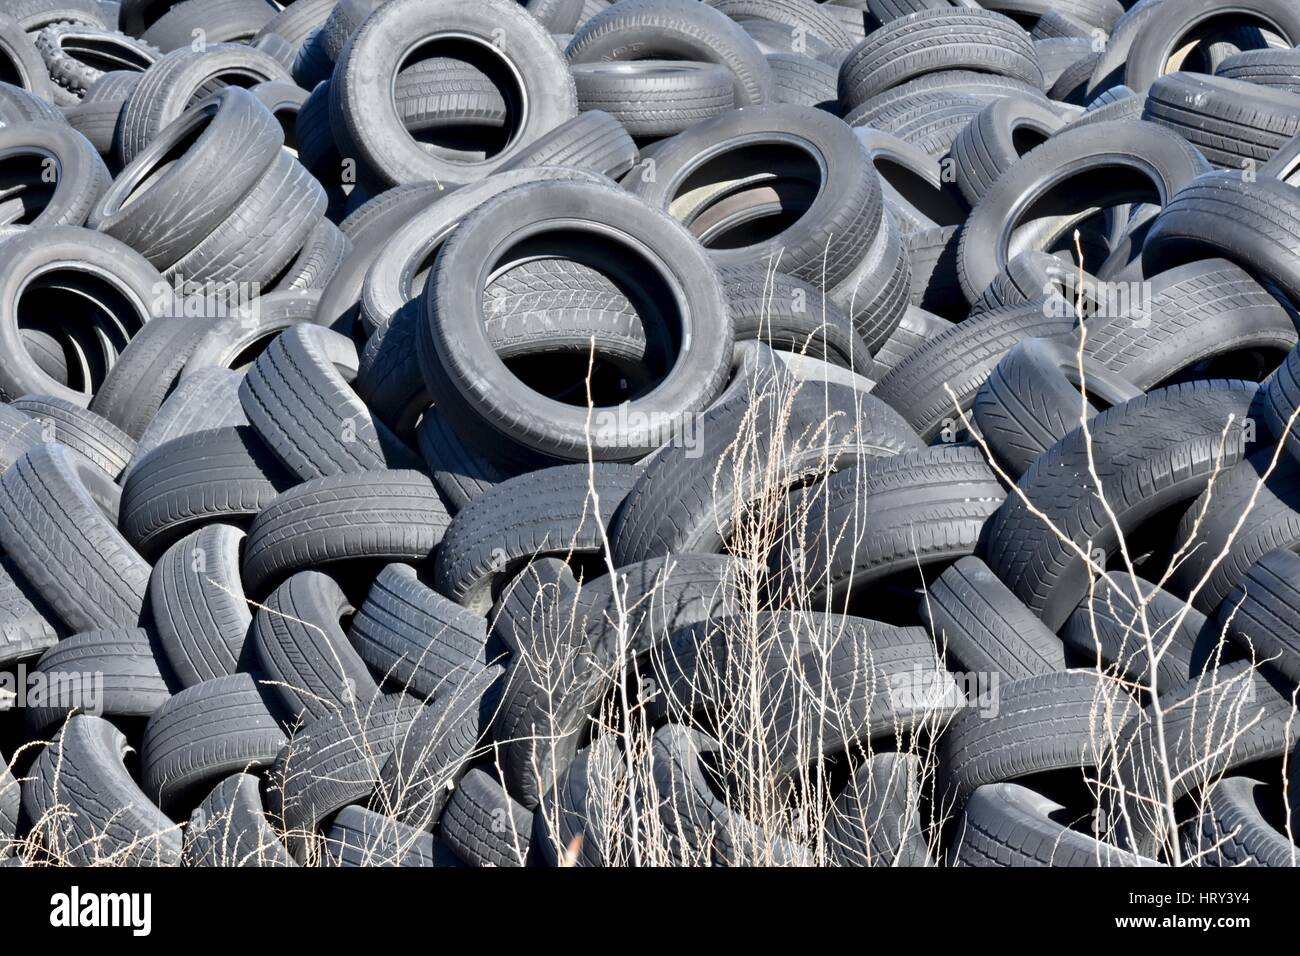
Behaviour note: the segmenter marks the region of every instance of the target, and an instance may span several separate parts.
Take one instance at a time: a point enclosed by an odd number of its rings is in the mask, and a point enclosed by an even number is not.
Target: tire
[[[1263,87],[1286,90],[1293,93],[1300,92],[1300,56],[1295,49],[1270,49],[1245,50],[1228,57],[1219,64],[1215,71],[1215,77],[1245,81]]]
[[[403,695],[390,695],[358,710],[333,711],[327,716],[309,722],[285,744],[268,775],[268,793],[273,823],[284,833],[290,853],[298,863],[308,862],[323,848],[318,846],[317,830],[321,822],[348,805],[366,800],[376,791],[385,762],[406,737],[419,705]]]
[[[533,814],[511,798],[500,781],[491,772],[475,767],[466,772],[449,799],[440,820],[442,838],[458,857],[474,867],[521,867],[528,860],[533,827]]]
[[[260,673],[270,681],[268,692],[290,723],[318,719],[337,712],[356,712],[372,705],[379,695],[379,687],[346,636],[340,621],[355,611],[336,581],[314,570],[295,574],[272,592],[257,613],[249,636]]]
[[[488,736],[499,698],[504,668],[495,665],[467,676],[424,707],[381,771],[379,790],[374,803],[399,820],[420,830],[431,830],[437,824],[451,792],[473,760],[482,754],[481,748]]]
[[[701,756],[722,750],[717,741],[701,732],[670,724],[656,731],[652,744],[651,763],[658,814],[671,845],[674,860],[680,865],[744,866],[749,865],[809,865],[812,856],[807,849],[778,835],[770,835],[715,796]]]
[[[571,35],[582,18],[585,7],[583,0],[525,0],[524,6],[552,35],[563,34]]]
[[[1222,257],[1239,264],[1258,279],[1274,283],[1293,300],[1300,294],[1300,282],[1296,279],[1298,264],[1293,236],[1300,228],[1300,204],[1295,200],[1294,189],[1278,179],[1263,177],[1245,183],[1239,173],[1222,172],[1203,176],[1186,186],[1166,204],[1148,232],[1142,255],[1143,269],[1150,275],[1196,260]]]
[[[30,34],[35,33],[47,26],[61,21],[80,23],[107,29],[110,25],[104,21],[104,9],[94,0],[16,0],[6,5],[6,15],[15,20],[23,30]]]
[[[1041,623],[998,579],[982,560],[966,556],[947,568],[929,588],[918,609],[921,619],[956,670],[999,675],[1002,680],[1010,681],[1066,670],[1065,650],[1061,640]]]
[[[1149,284],[1149,302],[1136,321],[1130,308],[1088,319],[1085,355],[1144,390],[1191,372],[1211,374],[1216,365],[1233,362],[1240,355],[1239,367],[1254,365],[1261,374],[1273,365],[1276,354],[1294,348],[1295,328],[1287,308],[1239,267],[1221,258],[1191,262],[1151,277]]]
[[[21,410],[5,404],[0,404],[0,474],[22,455],[45,442],[48,436],[47,430],[38,419]],[[52,433],[53,422],[49,428]]]
[[[428,559],[441,539],[450,520],[429,478],[409,470],[333,476],[300,484],[270,503],[254,520],[245,549],[242,579],[249,594],[266,594],[276,582],[300,570],[353,559],[421,562]]]
[[[487,74],[466,62],[448,57],[432,57],[402,69],[397,75],[394,93],[403,126],[412,132],[449,127],[481,127],[500,129],[509,121],[510,112],[502,92]]]
[[[875,373],[870,350],[857,333],[847,315],[823,297],[817,287],[782,273],[752,266],[721,269],[725,295],[735,328],[736,342],[757,340],[775,348],[802,354],[869,377]]]
[[[628,63],[609,62],[574,64],[570,69],[575,82],[579,110],[601,110],[615,117],[631,135],[646,137],[673,136],[704,120],[734,108],[734,89],[730,71],[720,64],[641,60]]]
[[[404,691],[430,700],[468,675],[487,668],[499,653],[489,644],[483,618],[457,605],[419,581],[413,568],[394,563],[379,573],[351,625],[348,636],[359,654],[379,680],[396,682]]]
[[[1086,38],[1034,39],[1034,45],[1044,77],[1043,88],[1048,91],[1054,90],[1059,81],[1063,87],[1072,86],[1066,91],[1065,104],[1082,110],[1082,105],[1071,101],[1077,99],[1075,78],[1082,76],[1086,80],[1095,64],[1090,35]]]
[[[1224,631],[1254,660],[1292,682],[1300,683],[1300,632],[1296,628],[1297,587],[1300,582],[1300,557],[1288,550],[1278,550],[1266,554],[1256,562],[1222,602],[1217,618]]]
[[[378,343],[370,341],[386,330],[403,307],[421,298],[428,286],[428,277],[423,287],[417,283],[451,233],[475,210],[489,199],[517,185],[566,179],[595,185],[606,182],[601,176],[583,171],[544,166],[499,173],[485,181],[458,188],[432,203],[422,203],[422,208],[393,225],[384,238],[385,246],[372,258],[360,290],[360,319],[368,339],[363,362],[369,372],[362,379],[372,382],[378,375],[393,376],[387,360],[375,368],[381,350]],[[366,385],[361,387],[372,403],[391,410],[391,417],[401,418],[393,402],[381,398],[383,389]],[[410,341],[402,341],[398,364],[410,365]],[[418,367],[400,369],[403,378],[418,377]],[[483,313],[490,321],[494,313],[490,310]],[[607,278],[604,285],[618,289]],[[497,330],[498,340],[506,338]]]
[[[797,30],[814,37],[833,48],[846,50],[852,47],[856,41],[839,20],[828,13],[827,7],[809,0],[709,0],[710,5],[740,23],[757,19],[777,23],[792,30]]]
[[[323,290],[350,255],[352,250],[350,239],[332,222],[322,217],[309,235],[297,257],[274,282],[274,292],[283,293]]]
[[[296,865],[265,814],[258,777],[242,772],[233,774],[217,784],[190,817],[185,833],[183,863],[191,867],[283,867]]]
[[[977,447],[953,445],[908,452],[863,464],[832,476],[808,493],[807,519],[775,549],[769,566],[784,591],[797,584],[801,597],[811,609],[838,607],[850,592],[863,591],[892,575],[917,573],[926,566],[942,565],[975,552],[983,526],[1006,495]],[[872,501],[863,514],[860,501]],[[843,534],[846,527],[854,527],[852,534]]]
[[[1166,587],[1183,598],[1196,592],[1189,602],[1204,614],[1213,615],[1239,582],[1245,580],[1251,566],[1267,553],[1282,548],[1294,551],[1300,544],[1300,465],[1284,453],[1265,481],[1275,453],[1267,447],[1250,454],[1242,462],[1226,455],[1222,472],[1210,491],[1191,503],[1173,538],[1180,546],[1196,532],[1196,545],[1170,577]]]
[[[188,45],[166,54],[147,70],[127,101],[121,118],[118,142],[118,158],[122,166],[127,166],[172,123],[183,115],[198,96],[218,92],[227,85],[255,85],[260,82],[292,81],[287,71],[271,56],[243,45],[222,43],[209,45],[202,51],[191,50]]]
[[[1210,788],[1208,802],[1199,820],[1190,822],[1183,831],[1184,857],[1199,861],[1200,865],[1223,867],[1257,866],[1292,867],[1299,851],[1285,833],[1279,831],[1266,817],[1284,804],[1273,786],[1245,776],[1232,776],[1220,780]]]
[[[0,129],[0,147],[16,167],[26,160],[34,166],[53,162],[56,177],[52,189],[46,187],[35,190],[29,204],[26,188],[21,188],[14,214],[3,216],[3,225],[44,226],[83,226],[94,205],[111,182],[111,175],[93,146],[86,138],[66,124],[47,121],[35,121]],[[45,182],[44,171],[37,174],[38,181]]]
[[[164,272],[170,280],[202,283],[218,287],[242,282],[248,287],[274,284],[274,280],[293,263],[324,214],[328,200],[319,182],[286,151],[282,150],[255,186],[240,202],[231,215],[195,247]]]
[[[1006,76],[1042,88],[1042,75],[1032,43],[1026,31],[1010,19],[992,11],[944,8],[924,10],[893,20],[855,47],[840,69],[840,99],[851,110],[877,95],[918,77],[947,70],[969,70]]]
[[[636,143],[618,120],[603,111],[586,111],[534,140],[517,155],[500,165],[498,173],[528,167],[559,166],[584,169],[617,179],[625,175],[637,165],[640,155]]]
[[[1118,529],[1095,507],[1083,431],[1077,428],[1040,457],[1018,483],[1020,491],[997,514],[986,531],[985,560],[998,575],[1053,631],[1060,628],[1089,589],[1090,571],[1085,560],[1056,536],[1059,527],[1070,542],[1088,542],[1087,547],[1110,557],[1117,549],[1116,531],[1128,536],[1156,514],[1181,506],[1203,492],[1217,466],[1231,467],[1244,456],[1247,445],[1239,426],[1227,424],[1249,416],[1257,390],[1251,383],[1212,381],[1166,387],[1102,413],[1090,423],[1092,455]],[[1052,523],[1051,529],[1029,509],[1040,508]]]
[[[710,256],[719,267],[777,264],[776,268],[800,279],[831,287],[847,276],[869,249],[882,205],[881,187],[873,166],[864,163],[863,149],[853,134],[836,118],[816,109],[776,105],[730,112],[698,124],[655,151],[656,175],[650,183],[635,175],[625,185],[650,204],[667,209],[710,249]],[[729,197],[763,196],[773,175],[768,160],[755,166],[758,146],[774,143],[803,153],[784,176],[817,187],[815,199],[775,191],[780,207],[806,211],[794,223],[767,239],[738,246],[726,242],[727,233],[747,221],[744,212],[723,217]],[[807,165],[807,157],[825,157]]]
[[[531,565],[516,581],[492,630],[513,650],[492,730],[504,757],[502,768],[503,781],[512,797],[530,810],[537,809],[543,795],[577,758],[581,731],[605,683],[593,672],[592,658],[583,646],[593,601],[581,593],[570,569],[557,559],[544,559]]]
[[[957,184],[966,200],[973,208],[989,190],[998,178],[1035,147],[1045,142],[1066,124],[1057,113],[1031,100],[1012,97],[1004,97],[989,104],[958,135],[953,145],[952,155]]]
[[[70,865],[176,866],[182,851],[182,830],[151,803],[131,778],[122,760],[129,749],[125,736],[110,723],[94,716],[75,716],[65,726],[57,738],[43,749],[23,787],[22,804],[26,818],[36,822],[36,836],[51,856]]]
[[[53,624],[54,615],[18,576],[9,561],[0,561],[0,666],[7,666],[36,657],[59,641],[59,635]]]
[[[340,370],[349,369],[354,376],[357,363],[356,347],[342,335],[317,326],[299,324],[282,333],[255,362],[240,387],[240,402],[255,431],[289,471],[304,481],[333,475],[415,467],[419,460],[382,422],[376,421]]]
[[[673,422],[703,409],[722,388],[732,351],[734,334],[715,271],[704,252],[671,217],[614,188],[580,183],[538,183],[509,189],[480,206],[442,247],[431,278],[432,294],[426,296],[418,343],[421,368],[434,402],[460,434],[481,434],[486,426],[495,434],[480,439],[484,447],[521,446],[525,451],[565,460],[622,460],[642,457],[672,437]],[[609,423],[604,413],[595,420],[597,430],[592,434],[585,410],[544,398],[509,373],[493,351],[484,326],[464,327],[461,316],[482,314],[485,282],[465,283],[464,276],[485,273],[499,234],[516,234],[522,223],[543,221],[559,215],[565,216],[572,231],[607,234],[613,222],[620,233],[635,234],[641,249],[653,250],[661,276],[669,274],[680,289],[682,341],[690,343],[656,387],[651,401],[634,400],[620,407],[619,422]]]
[[[150,567],[113,526],[88,491],[79,472],[96,466],[80,463],[64,447],[45,444],[21,458],[0,478],[0,545],[22,575],[72,633],[106,627],[136,627],[140,622]]]
[[[1037,18],[1031,31],[1031,36],[1035,41],[1057,39],[1092,39],[1091,25],[1066,12],[1050,9]]]
[[[151,452],[167,442],[203,431],[229,427],[247,426],[248,422],[238,401],[238,392],[241,376],[232,370],[221,368],[204,368],[183,377],[144,429],[138,442],[131,463],[122,474],[120,481],[124,485],[137,465]]]
[[[301,323],[317,324],[320,299],[316,293],[309,291],[287,291],[263,294],[242,305],[235,303],[228,305],[220,300],[220,294],[211,303],[214,321],[209,322],[210,331],[190,356],[182,376],[182,382],[206,369],[233,370],[240,374],[241,381],[253,364],[283,332]]]
[[[1164,206],[1184,187],[1209,167],[1197,151],[1176,135],[1150,124],[1114,122],[1064,130],[1024,157],[989,190],[973,210],[963,230],[959,255],[959,274],[969,302],[984,290],[1008,261],[1012,234],[1023,222],[1026,211],[1032,207],[1039,215],[1060,217],[1067,229],[1098,205],[1109,206],[1128,201],[1152,201]],[[1063,186],[1082,171],[1118,165],[1135,170],[1144,182],[1131,193],[1107,187],[1104,200],[1084,189],[1064,190]]]
[[[698,441],[669,446],[655,455],[630,491],[611,528],[615,567],[679,553],[723,553],[724,543],[735,533],[744,534],[745,523],[736,524],[738,517],[812,478],[921,448],[919,441],[897,413],[874,398],[835,386],[825,390],[810,388],[786,399],[781,393],[741,397],[709,411],[699,423]]]
[[[162,808],[174,807],[187,795],[233,773],[269,766],[287,741],[284,732],[253,677],[245,673],[203,682],[180,692],[155,712],[145,730],[142,748],[142,789]]]
[[[1077,270],[1057,255],[1029,250],[1012,258],[971,306],[971,318],[987,313],[1010,310],[1029,305],[1037,305],[1044,309],[1044,315],[1073,316],[1077,305]],[[1088,276],[1085,272],[1085,294]]]
[[[911,231],[905,236],[904,243],[910,264],[912,277],[909,303],[936,313],[960,316],[968,309],[962,295],[956,269],[958,245],[962,229],[957,226],[945,226]]]
[[[915,231],[945,226],[959,226],[965,219],[969,211],[959,197],[943,179],[939,166],[925,153],[889,134],[866,127],[858,127],[855,133],[870,155],[880,177],[887,207],[905,236]]]
[[[272,17],[254,38],[259,39],[268,35],[275,35],[283,38],[290,43],[296,52],[318,28],[323,27],[336,4],[334,0],[295,0]]]
[[[139,439],[175,386],[190,355],[208,330],[207,322],[180,318],[159,318],[145,325],[123,351],[92,400],[90,410],[118,426],[133,439]]]
[[[426,410],[417,433],[418,444],[427,469],[450,513],[454,515],[494,486],[529,470],[489,459],[471,444],[464,441],[435,409]]]
[[[194,433],[161,445],[138,463],[124,488],[120,524],[124,535],[144,554],[154,558],[199,526],[218,520],[241,525],[260,514],[279,493],[294,483],[249,427],[239,426]]]
[[[909,307],[912,281],[911,263],[898,218],[887,208],[882,208],[875,237],[863,258],[848,276],[829,292],[830,300],[849,314],[855,329],[871,351],[879,351],[901,322]],[[877,367],[874,371],[879,375],[885,374]]]
[[[553,555],[569,559],[602,556],[608,538],[607,529],[617,510],[640,477],[640,470],[630,465],[606,464],[595,465],[576,464],[545,469],[505,481],[473,501],[455,515],[440,545],[434,578],[436,590],[476,615],[487,615],[505,582],[533,559]]]
[[[1064,4],[1053,0],[990,0],[988,8],[1012,17],[1030,18],[1034,17],[1041,18],[1054,12],[1072,17],[1078,21],[1108,33],[1126,9],[1118,0],[1068,0]]]
[[[1047,450],[1102,409],[1118,405],[1141,396],[1143,392],[1118,374],[1111,373],[1093,359],[1078,356],[1078,349],[1064,338],[1022,340],[999,361],[977,394],[973,408],[975,424],[996,459],[1017,480]],[[1087,406],[1083,404],[1081,390],[1087,393]]]
[[[353,244],[352,254],[343,262],[323,291],[318,311],[318,323],[345,334],[351,332],[367,271],[398,228],[445,190],[430,182],[391,188],[360,207],[341,224],[340,228]]]
[[[566,52],[571,64],[654,57],[723,64],[732,72],[734,86],[734,99],[736,107],[754,107],[770,102],[773,92],[773,78],[762,52],[740,25],[709,5],[676,0],[624,0],[622,6],[608,7],[579,27]]]
[[[845,120],[849,125],[884,128],[884,120],[904,112],[911,112],[928,103],[966,99],[977,101],[982,105],[1005,96],[1018,94],[1047,103],[1048,99],[1039,86],[1005,76],[959,69],[946,70],[912,79],[892,89],[874,96],[846,115]]]
[[[63,113],[68,125],[87,139],[102,158],[115,160],[114,151],[114,142],[115,132],[125,99],[101,100],[90,101],[87,97],[78,105],[63,108]]]
[[[1059,814],[1066,808],[1026,787],[1013,783],[993,783],[978,788],[966,803],[949,855],[950,865],[980,867],[1028,867],[1157,866],[1156,861],[1139,857],[1058,823]]]
[[[16,836],[20,811],[21,789],[10,769],[7,758],[0,754],[0,860],[10,860],[13,848],[12,842]],[[531,829],[531,816],[527,822]]]
[[[766,58],[773,75],[774,82],[773,97],[774,102],[806,107],[814,107],[837,114],[841,108],[838,102],[838,72],[835,68],[804,55],[796,54],[768,53]]]
[[[1285,448],[1292,458],[1300,461],[1300,429],[1293,427],[1293,419],[1297,417],[1296,411],[1300,404],[1300,350],[1293,348],[1264,384],[1265,410],[1266,422],[1273,434],[1282,436]]]
[[[102,470],[109,478],[117,480],[136,455],[139,448],[131,437],[120,430],[109,421],[80,406],[51,396],[41,395],[27,395],[12,403],[10,407],[26,414],[39,424],[42,440],[55,442],[68,448]]]
[[[735,724],[719,731],[719,743],[739,754],[761,737],[773,783],[788,786],[807,761],[852,752],[870,752],[871,744],[910,734],[925,726],[942,726],[966,703],[960,689],[945,671],[929,635],[922,628],[898,628],[870,620],[779,611],[753,620],[730,618],[713,619],[675,633],[654,659],[667,715],[688,724],[693,716],[711,714]],[[742,646],[757,637],[757,647]]]
[[[84,632],[66,637],[43,655],[34,668],[42,675],[43,683],[29,694],[26,727],[29,734],[40,737],[56,731],[72,713],[91,712],[113,719],[147,719],[172,697],[171,676],[163,672],[146,631],[134,628],[114,628]],[[100,683],[92,688],[85,685],[92,678]]]
[[[1215,780],[1239,767],[1281,757],[1293,747],[1295,730],[1291,702],[1292,687],[1276,686],[1247,660],[1222,665],[1162,698],[1164,747],[1157,745],[1156,723],[1149,706],[1132,717],[1116,739],[1117,766],[1113,772],[1114,784],[1099,808],[1115,823],[1121,844],[1150,857],[1179,837],[1164,812],[1150,810],[1165,804],[1151,795],[1171,793],[1175,802],[1187,794],[1201,780]],[[1158,767],[1166,767],[1173,781],[1168,788]],[[1182,825],[1185,810],[1173,822]],[[1167,755],[1157,764],[1156,753]]]
[[[446,851],[435,843],[434,837],[389,817],[356,805],[344,808],[337,814],[325,838],[325,851],[338,867],[421,867],[448,866]]]
[[[6,266],[0,277],[0,353],[6,357],[0,364],[0,399],[9,401],[27,394],[48,395],[84,407],[105,378],[109,366],[130,337],[170,303],[162,277],[145,259],[119,242],[86,229],[63,226],[22,230],[3,239]],[[18,315],[22,297],[39,290],[46,299],[46,308],[55,308],[79,321],[63,323],[59,337],[65,349],[80,362],[82,371],[71,385],[60,384],[39,367],[22,343]]]
[[[559,126],[577,114],[576,94],[562,56],[539,23],[514,3],[496,0],[469,9],[450,0],[405,0],[383,7],[363,23],[342,54],[331,81],[331,122],[342,153],[354,157],[380,180],[391,185],[427,181],[459,183],[484,178],[522,150],[527,143]],[[412,49],[412,40],[451,32],[474,39],[474,43],[489,46],[510,64],[532,99],[506,147],[480,162],[464,162],[427,152],[407,134],[391,97],[376,94],[390,87],[382,78],[395,76],[402,66],[402,51]]]
[[[918,93],[915,100],[898,106],[849,117],[852,126],[859,127],[865,125],[879,128],[922,152],[935,162],[950,153],[958,135],[971,123],[985,105],[993,98],[962,93],[956,94],[935,90]]]
[[[251,648],[245,644],[254,619],[239,579],[239,558],[245,532],[233,525],[209,524],[179,541],[164,553],[153,569],[149,590],[153,621],[168,664],[182,686],[191,687],[248,669]]]
[[[940,789],[960,807],[982,785],[1012,781],[1054,770],[1082,769],[1105,764],[1107,745],[1137,712],[1137,706],[1125,692],[1103,676],[1089,670],[1067,670],[1015,680],[1000,690],[996,716],[971,709],[945,730],[939,744]]]
[[[824,825],[823,837],[827,855],[837,866],[925,867],[934,865],[923,829],[919,799],[921,787],[920,762],[914,755],[887,752],[874,755],[861,764],[836,798]]]
[[[56,85],[60,94],[66,93],[79,102],[90,88],[107,72],[126,71],[141,73],[161,56],[161,52],[149,44],[115,31],[107,31],[83,24],[60,23],[43,28],[35,37],[35,44],[44,61],[49,75]]]
[[[1159,76],[1179,68],[1181,64],[1177,57],[1188,40],[1199,30],[1203,30],[1216,18],[1225,16],[1228,12],[1222,5],[1209,0],[1183,0],[1183,2],[1154,4],[1144,22],[1139,24],[1127,48],[1115,51],[1124,62],[1122,82],[1139,94],[1146,93]],[[1250,20],[1267,24],[1268,29],[1282,38],[1286,46],[1293,46],[1300,42],[1300,11],[1282,0],[1252,0],[1248,7]]]
[[[627,770],[625,761],[613,735],[602,735],[581,751],[569,766],[559,773],[532,816],[531,849],[538,863],[549,867],[570,866],[603,867],[628,863],[630,835],[619,821],[616,813],[626,807]],[[615,814],[602,813],[597,809],[604,801],[616,808]]]
[[[1142,620],[1131,579],[1125,571],[1109,572],[1097,580],[1091,602],[1086,597],[1061,630],[1061,638],[1077,659],[1095,664],[1099,661],[1149,692],[1153,682]],[[1145,611],[1146,626],[1163,651],[1154,676],[1154,685],[1160,693],[1175,691],[1200,675],[1208,661],[1220,657],[1222,630],[1200,613],[1166,591],[1139,579],[1141,592],[1148,602]]]
[[[1157,79],[1148,92],[1143,118],[1170,128],[1196,147],[1216,167],[1226,169],[1253,169],[1273,156],[1287,141],[1300,132],[1299,99],[1291,92],[1255,86],[1247,82],[1214,76],[1174,73]]]
[[[89,225],[134,248],[159,269],[168,269],[219,227],[268,170],[284,140],[270,112],[247,91],[231,87],[192,108],[160,132],[122,172],[91,213]],[[179,149],[185,149],[178,161],[165,165]]]
[[[1072,325],[1068,320],[1046,315],[1040,306],[1026,305],[1012,309],[986,313],[972,318],[931,338],[882,378],[872,395],[898,409],[923,440],[931,440],[945,429],[954,430],[961,428],[957,409],[970,410],[979,391],[1002,358],[1020,341],[1030,338],[1044,338],[1070,334]]]
[[[54,98],[54,87],[50,79],[42,58],[33,41],[25,32],[20,22],[8,16],[0,16],[0,60],[3,64],[5,75],[17,81],[13,85],[47,102],[52,102]],[[15,12],[6,8],[7,15]]]
[[[188,48],[193,44],[197,30],[207,43],[228,43],[252,41],[275,17],[276,7],[265,0],[184,0],[174,4],[144,31],[142,39],[165,51]]]

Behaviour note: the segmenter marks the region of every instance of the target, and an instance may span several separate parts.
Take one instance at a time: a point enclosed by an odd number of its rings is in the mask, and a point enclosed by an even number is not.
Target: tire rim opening
[[[395,103],[397,78],[421,64],[433,65],[440,60],[449,65],[479,72],[500,93],[504,106],[504,116],[499,123],[495,117],[466,117],[406,128],[406,133],[426,150],[450,162],[475,163],[491,159],[510,148],[514,143],[527,118],[529,103],[522,77],[506,57],[490,44],[477,37],[456,34],[440,36],[417,46],[399,64],[393,92]]]

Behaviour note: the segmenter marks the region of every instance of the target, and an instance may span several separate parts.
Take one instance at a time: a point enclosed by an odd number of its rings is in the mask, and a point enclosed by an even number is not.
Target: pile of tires
[[[0,15],[0,865],[518,866],[617,865],[1293,865],[1288,782],[1300,672],[1300,52],[1300,9],[1282,0],[1068,0],[826,0],[12,0]]]

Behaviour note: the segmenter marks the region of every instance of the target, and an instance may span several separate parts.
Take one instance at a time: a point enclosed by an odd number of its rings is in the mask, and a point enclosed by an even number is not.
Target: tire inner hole
[[[136,305],[108,279],[84,272],[56,268],[33,277],[21,291],[16,306],[17,323],[21,333],[30,328],[43,346],[48,346],[51,339],[62,349],[66,370],[66,387],[86,394],[98,390],[117,355],[143,324]],[[32,359],[41,365],[39,348],[35,354],[29,349]],[[57,327],[49,323],[49,316],[59,316]]]
[[[821,166],[807,150],[785,142],[753,144],[726,151],[701,163],[687,175],[670,200],[669,211],[710,249],[722,250],[742,249],[774,239],[800,220],[820,194],[824,185]]]
[[[593,363],[590,335],[559,343],[560,347],[502,358],[509,369],[526,386],[556,401],[584,408],[588,404],[587,383],[589,365],[591,400],[595,407],[612,407],[647,395],[667,377],[675,364],[684,334],[684,319],[677,304],[678,298],[669,282],[629,246],[578,230],[561,229],[528,238],[508,249],[492,266],[488,287],[516,268],[536,260],[554,259],[567,260],[595,273],[623,295],[638,319],[646,342],[640,377],[628,378],[629,363],[607,353],[597,354]]]
[[[410,79],[412,68],[429,67],[432,61],[442,59],[455,66],[481,73],[500,95],[504,111],[503,121],[497,123],[495,110],[492,117],[466,117],[456,122],[451,121],[434,124],[410,123],[406,133],[433,154],[452,162],[474,163],[490,159],[511,146],[523,125],[527,115],[527,98],[518,74],[502,54],[490,45],[472,37],[442,36],[420,45],[398,65],[398,78]]]

